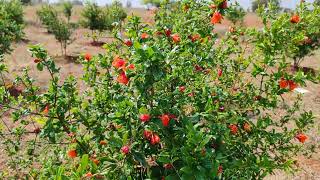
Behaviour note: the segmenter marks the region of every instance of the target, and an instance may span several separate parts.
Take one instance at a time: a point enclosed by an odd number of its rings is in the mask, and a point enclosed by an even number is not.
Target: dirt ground
[[[9,66],[9,70],[11,78],[20,73],[24,67],[29,67],[31,76],[35,78],[41,86],[45,86],[47,84],[49,77],[47,73],[37,71],[33,59],[28,51],[28,45],[40,43],[47,49],[50,55],[54,57],[58,66],[61,67],[61,78],[63,79],[70,74],[80,77],[83,74],[81,65],[60,56],[61,52],[59,43],[55,39],[53,35],[47,33],[46,29],[42,27],[36,15],[36,10],[40,7],[29,7],[31,6],[25,8],[25,20],[27,24],[25,30],[25,40],[21,42],[17,43],[13,46],[14,50],[11,54],[6,56],[6,61]],[[320,150],[310,159],[303,157],[296,157],[302,170],[293,175],[287,175],[284,173],[279,171],[274,175],[266,178],[272,180],[286,180],[284,179],[307,180],[320,179]],[[320,129],[320,85],[308,83],[306,89],[311,92],[305,94],[303,98],[305,111],[311,110],[314,112],[316,124],[314,130],[309,135],[310,138],[308,143],[320,143],[320,137],[318,129]],[[104,53],[104,49],[100,47],[95,47],[90,45],[91,40],[84,35],[90,31],[79,27],[74,33],[74,42],[68,46],[67,51],[69,55],[77,56],[83,53],[89,52],[93,55],[100,53]],[[311,67],[319,71],[320,69],[320,53],[319,51],[314,55],[307,58],[302,65],[307,67]],[[152,20],[151,12],[141,9],[128,9],[128,15],[134,14],[143,17],[143,22],[151,22]],[[251,27],[261,27],[261,23],[255,14],[247,14],[244,24]],[[215,31],[220,32],[225,32],[230,24],[229,22],[224,21],[222,24],[217,26]],[[71,20],[75,22],[80,18],[81,7],[77,7]],[[0,147],[0,164],[4,162],[2,149]],[[100,39],[104,42],[109,42],[113,39],[107,38],[107,34],[105,38]],[[79,88],[83,88],[80,83]]]

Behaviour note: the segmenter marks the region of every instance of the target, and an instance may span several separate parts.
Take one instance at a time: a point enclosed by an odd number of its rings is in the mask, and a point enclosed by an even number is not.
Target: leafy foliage
[[[58,23],[58,13],[56,9],[53,6],[49,5],[43,5],[40,10],[37,11],[37,15],[39,18],[42,24],[47,28],[48,32],[52,33],[52,27],[56,24]]]
[[[312,11],[308,10],[309,7],[304,4],[301,4],[300,7],[299,11],[297,13],[300,11],[304,11],[303,16],[301,16],[302,22],[293,27],[295,31],[299,36],[299,38],[291,40],[296,44],[296,45],[294,49],[293,49],[289,52],[294,60],[294,67],[298,67],[302,61],[303,61],[305,56],[307,56],[312,55],[315,50],[319,49],[320,43],[320,29],[317,27],[320,27],[320,11],[319,6],[314,6]],[[305,29],[309,29],[307,31],[303,30]]]
[[[153,5],[157,7],[161,7],[160,6],[162,2],[162,0],[143,0],[141,1],[145,4],[149,4]]]
[[[280,9],[280,1],[278,0],[255,0],[253,1],[252,2],[252,11],[255,12],[259,7],[260,6],[267,7],[269,2],[270,3],[271,3],[278,8],[279,11]]]
[[[229,8],[227,13],[226,14],[226,18],[231,21],[234,25],[237,23],[238,23],[242,24],[244,20],[244,17],[246,14],[245,10],[239,5],[239,3],[235,2],[237,3],[232,4]]]
[[[107,10],[110,17],[113,23],[115,22],[118,23],[122,23],[127,16],[127,14],[123,8],[121,3],[118,1],[112,1],[114,2],[110,5],[112,6],[107,7]]]
[[[29,5],[31,2],[31,0],[20,0],[22,4],[27,5]]]
[[[67,45],[72,42],[71,36],[73,32],[73,27],[68,23],[60,19],[57,23],[53,25],[52,30],[55,37],[60,43],[61,45],[62,54],[66,56],[67,52]]]
[[[67,52],[66,53],[67,45],[72,42],[71,37],[72,33],[75,26],[70,23],[70,19],[72,10],[72,4],[70,3],[65,3],[64,6],[63,12],[68,20],[67,22],[63,19],[59,17],[58,11],[53,7],[49,5],[43,6],[37,13],[41,21],[46,27],[48,31],[49,32],[50,32],[55,36],[56,40],[60,42],[61,47],[62,55],[66,56]]]
[[[4,0],[0,0],[0,51],[0,55],[2,55],[5,53],[9,53],[11,50],[11,43],[22,38],[23,34],[24,21],[23,20],[23,12],[22,7],[20,2],[16,0],[12,0],[8,1]]]
[[[72,13],[73,4],[69,1],[65,2],[63,4],[63,12],[69,23]]]
[[[274,6],[258,9],[264,25],[263,30],[252,28],[237,28],[220,38],[213,30],[217,22],[211,19],[224,16],[229,12],[223,1],[217,1],[214,11],[206,0],[185,0],[174,3],[164,3],[155,16],[155,24],[149,25],[142,23],[140,17],[130,16],[125,27],[125,37],[119,35],[120,28],[113,31],[116,41],[105,45],[106,53],[92,57],[89,53],[80,58],[84,69],[83,80],[87,87],[80,94],[75,77],[60,79],[60,70],[44,48],[38,45],[31,46],[30,50],[39,71],[47,71],[51,78],[48,89],[42,93],[25,69],[23,76],[17,78],[15,84],[22,84],[24,88],[19,96],[12,96],[6,86],[1,87],[0,92],[1,113],[8,113],[18,126],[12,129],[6,127],[4,132],[13,136],[0,135],[5,139],[4,143],[13,165],[22,165],[30,178],[39,179],[79,179],[83,178],[110,179],[250,179],[261,179],[277,170],[292,170],[296,168],[293,157],[299,154],[312,152],[316,146],[309,144],[306,134],[313,124],[314,118],[312,113],[303,109],[300,95],[293,94],[292,90],[298,86],[305,86],[308,81],[318,82],[315,76],[301,71],[294,73],[286,71],[292,60],[290,52],[299,46],[292,39],[299,39],[301,31],[306,34],[309,29],[295,29],[307,19],[303,18],[299,22],[290,20],[291,14],[277,14]],[[35,139],[29,141],[29,148],[19,149],[21,137],[28,132],[26,127],[33,124]],[[305,17],[310,13],[304,5],[299,8],[299,16]],[[24,151],[28,152],[29,161],[17,161]],[[290,94],[293,103],[286,103],[285,94]],[[1,62],[1,75],[6,73],[5,65]],[[22,173],[17,169],[15,178],[19,179]],[[41,163],[41,168],[33,167],[33,163]],[[312,17],[309,21],[318,21]],[[45,142],[50,144],[48,149]]]
[[[82,24],[86,27],[93,31],[92,32],[91,36],[94,42],[98,40],[99,36],[101,36],[102,32],[106,30],[107,30],[111,31],[113,27],[114,23],[122,24],[120,23],[125,19],[127,15],[122,7],[122,4],[117,1],[114,1],[111,6],[104,8],[99,7],[97,4],[93,3],[87,3],[82,13],[83,19]]]
[[[98,38],[97,32],[100,33],[111,28],[112,26],[112,22],[108,13],[96,4],[94,3],[87,3],[82,13],[83,18],[84,18],[82,22],[83,26],[89,28],[91,31],[92,29],[92,35],[93,41],[96,41]]]
[[[23,11],[22,6],[20,2],[21,1],[13,0],[5,1],[7,0],[1,0],[0,3],[2,11],[6,11],[8,18],[12,20],[18,25],[22,26],[24,24],[23,15]]]

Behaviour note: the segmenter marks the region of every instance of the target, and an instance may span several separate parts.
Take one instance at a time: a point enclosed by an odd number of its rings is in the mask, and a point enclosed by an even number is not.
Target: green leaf
[[[35,117],[34,119],[37,123],[41,125],[45,125],[45,124],[47,120],[47,118],[43,117]]]
[[[123,134],[123,138],[122,142],[123,144],[127,144],[129,133],[130,132],[125,132],[124,136]]]
[[[139,109],[139,113],[142,114],[148,114],[148,109],[144,107],[142,107]]]
[[[157,160],[158,161],[164,163],[170,163],[171,162],[170,157],[169,155],[160,155]]]
[[[165,177],[166,180],[175,180],[179,179],[179,175],[178,177],[176,174],[172,174],[170,175]]]
[[[139,42],[135,41],[133,45],[135,49],[141,49],[141,44]]]
[[[192,174],[193,171],[190,167],[187,166],[183,167],[179,170],[185,173],[186,174]]]
[[[148,56],[151,57],[153,56],[154,52],[155,51],[151,48],[153,47],[148,47],[147,50]]]
[[[145,167],[149,166],[148,165],[146,161],[145,156],[141,153],[136,151],[135,150],[132,154],[135,160],[141,163],[141,165],[143,165]]]
[[[88,154],[84,154],[81,159],[81,161],[79,166],[77,170],[77,173],[80,175],[84,174],[85,171],[89,161],[89,157]]]
[[[43,71],[43,64],[42,63],[38,63],[37,66],[37,68],[39,71]]]

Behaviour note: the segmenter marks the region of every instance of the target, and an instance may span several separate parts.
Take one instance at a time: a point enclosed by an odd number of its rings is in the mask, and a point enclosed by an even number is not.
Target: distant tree
[[[3,8],[3,10],[7,12],[7,14],[8,18],[12,20],[19,25],[24,25],[23,14],[23,7],[21,5],[21,1],[17,0],[0,0],[1,8]],[[0,20],[1,22],[1,18],[2,14],[0,14]]]
[[[21,0],[21,3],[24,5],[30,4],[31,2],[31,0]]]
[[[280,0],[254,0],[252,3],[252,11],[255,12],[257,10],[259,6],[263,6],[267,7],[268,5],[268,3],[272,3],[277,7],[280,9]]]
[[[55,24],[53,24],[52,29],[52,31],[57,41],[60,43],[62,55],[66,56],[67,54],[67,45],[71,43],[72,42],[71,38],[72,32],[73,34],[73,29],[71,25],[67,22],[66,23],[63,19],[59,18]]]
[[[72,4],[75,5],[81,5],[82,7],[83,3],[81,0],[72,0]]]
[[[89,2],[85,4],[85,7],[82,13],[83,20],[82,18],[81,24],[85,27],[90,29],[91,31],[91,37],[93,40],[93,42],[96,42],[101,34],[104,30],[107,30],[112,28],[112,22],[111,18],[106,10],[100,7],[95,3],[91,3]]]
[[[67,4],[62,4],[64,5],[64,9],[63,13],[64,13],[68,20],[67,22],[62,18],[59,16],[58,12],[53,6],[47,5],[43,6],[40,10],[37,11],[37,15],[39,16],[41,22],[47,29],[47,31],[53,34],[58,42],[60,43],[62,55],[66,56],[67,54],[67,45],[71,43],[71,36],[73,32],[74,28],[72,24],[69,23],[70,18],[71,14],[70,4],[66,5]],[[71,7],[72,9],[72,5],[71,3]]]
[[[244,20],[244,17],[246,14],[245,10],[239,5],[240,4],[236,2],[236,3],[233,4],[229,6],[228,10],[226,14],[226,18],[231,21],[234,25],[237,23],[238,23],[242,24]]]
[[[292,12],[292,9],[288,8],[283,8],[283,12],[289,13]]]
[[[0,58],[3,54],[8,53],[10,53],[12,49],[11,48],[11,43],[14,41],[21,39],[23,36],[23,12],[21,4],[21,2],[16,0],[0,0]]]
[[[82,21],[82,25],[85,27],[89,28],[91,31],[91,37],[93,40],[93,42],[96,42],[101,35],[102,35],[104,31],[112,31],[114,27],[114,23],[120,25],[120,29],[123,21],[127,16],[125,10],[122,6],[121,2],[117,0],[115,0],[111,5],[107,5],[105,8],[101,7],[94,3],[87,3],[82,13],[83,20]]]
[[[145,4],[150,4],[157,7],[160,7],[162,0],[143,0],[141,1]]]
[[[122,6],[122,3],[120,1],[116,0],[117,1],[112,1],[114,2],[110,5],[112,6],[107,7],[107,10],[109,15],[112,22],[121,23],[127,16],[127,14]]]
[[[70,21],[70,20],[72,13],[73,4],[69,1],[65,2],[63,4],[63,12],[68,21],[69,23]]]
[[[123,7],[123,4],[118,0],[113,0],[111,4],[111,6],[114,6]],[[108,8],[108,5],[107,6]]]
[[[49,33],[52,33],[52,29],[53,25],[57,23],[58,19],[58,13],[56,9],[53,6],[49,5],[45,5],[40,9],[36,12],[36,13],[40,20],[42,24],[43,25],[44,25]]]
[[[127,0],[126,2],[126,6],[127,8],[131,8],[132,6],[132,4],[130,0]]]

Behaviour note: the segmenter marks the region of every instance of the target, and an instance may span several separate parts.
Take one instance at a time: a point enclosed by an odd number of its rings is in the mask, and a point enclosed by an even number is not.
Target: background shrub
[[[27,5],[31,4],[31,0],[21,0],[21,2],[22,4]]]
[[[67,2],[66,1],[63,5],[63,13],[67,19],[67,23],[63,18],[59,17],[58,11],[53,7],[49,5],[46,5],[42,7],[38,12],[37,10],[37,14],[40,19],[42,23],[46,27],[47,31],[53,34],[58,42],[60,43],[62,55],[66,56],[67,54],[67,45],[71,43],[72,41],[71,37],[74,29],[77,25],[76,24],[72,24],[71,25],[70,20],[72,13],[72,4]]]
[[[272,3],[273,4],[280,9],[280,1],[278,0],[255,0],[253,1],[252,2],[252,11],[254,12],[259,8],[257,7],[262,6],[267,7],[268,5],[268,3]]]
[[[90,29],[92,31],[91,36],[94,42],[98,40],[99,37],[103,31],[111,29],[112,25],[112,21],[111,18],[105,10],[94,3],[86,3],[84,7],[84,9],[82,13],[83,20],[82,21],[83,26]]]
[[[37,11],[37,15],[39,18],[42,24],[43,25],[44,25],[49,33],[52,33],[52,27],[56,24],[58,23],[58,13],[56,9],[53,6],[49,5],[43,5],[40,10]]]
[[[68,21],[69,24],[70,20],[72,13],[73,4],[69,1],[65,2],[63,4],[63,12]]]
[[[2,0],[0,1],[1,9],[6,12],[8,18],[14,21],[17,25],[22,26],[24,24],[23,15],[23,8],[20,1],[16,0]]]
[[[71,37],[73,32],[73,27],[68,23],[61,19],[60,18],[57,23],[53,24],[52,28],[52,32],[54,35],[57,41],[59,41],[61,47],[62,55],[66,56],[67,54],[67,45],[71,43],[72,41]]]
[[[89,28],[92,32],[91,31],[91,36],[94,42],[98,40],[98,38],[102,35],[104,31],[112,31],[112,30],[116,24],[117,25],[118,24],[121,28],[121,25],[124,20],[127,16],[127,15],[122,5],[119,1],[114,1],[111,5],[106,7],[107,8],[102,8],[93,3],[87,3],[82,13],[83,19],[82,23],[84,27],[85,27]]]
[[[141,1],[145,4],[149,4],[157,7],[160,7],[162,0],[143,0]]]
[[[23,32],[24,23],[23,18],[23,12],[21,4],[19,1],[13,0],[8,1],[4,0],[0,0],[0,33],[0,55],[2,55],[11,51],[11,43],[18,40],[22,38],[24,33]]]
[[[121,24],[125,19],[127,16],[127,14],[124,8],[123,7],[122,3],[119,1],[113,1],[113,3],[111,5],[107,7],[107,11],[109,15],[111,20],[113,23],[117,23]]]
[[[228,12],[226,14],[226,18],[231,21],[234,25],[238,23],[242,24],[244,20],[244,18],[246,14],[245,10],[236,2],[237,3],[235,3],[230,6],[229,5]]]

